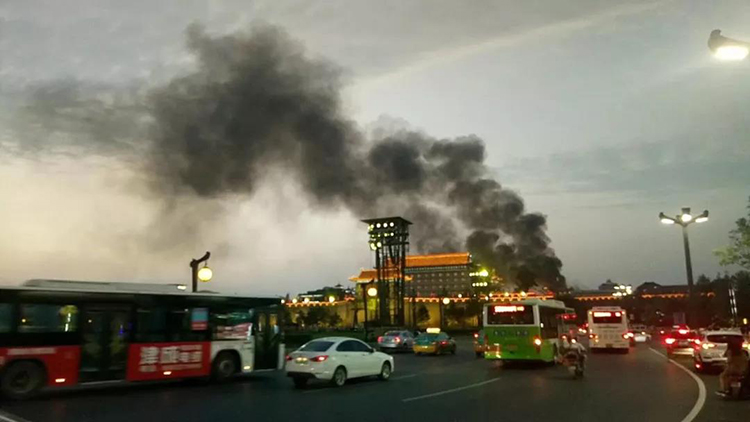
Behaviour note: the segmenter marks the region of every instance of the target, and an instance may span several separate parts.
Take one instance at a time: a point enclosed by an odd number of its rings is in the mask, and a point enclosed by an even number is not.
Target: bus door
[[[255,334],[255,369],[278,369],[279,349],[281,341],[281,336],[279,316],[279,310],[274,308],[256,309]]]
[[[125,379],[127,360],[127,354],[132,325],[130,309],[124,306],[94,305],[89,305],[84,308],[80,321],[82,338],[81,347],[80,382],[87,382]]]

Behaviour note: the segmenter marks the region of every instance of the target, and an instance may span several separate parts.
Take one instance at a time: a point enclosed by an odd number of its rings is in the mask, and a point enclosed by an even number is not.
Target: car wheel
[[[342,366],[336,367],[336,369],[331,380],[332,385],[336,387],[341,387],[346,383],[347,375],[347,370]]]
[[[228,352],[221,352],[215,359],[212,368],[211,376],[214,381],[220,382],[225,381],[232,377],[239,369],[239,365],[236,356]]]
[[[11,365],[5,369],[2,375],[2,380],[0,380],[0,389],[3,395],[12,399],[24,399],[32,397],[37,394],[44,384],[46,376],[44,368],[40,364],[29,361],[22,361]]]
[[[454,355],[456,354],[456,347],[453,347],[451,351],[451,354]]]
[[[379,375],[379,379],[385,381],[386,381],[390,378],[391,374],[391,366],[389,362],[384,362],[381,368],[380,374]]]
[[[300,389],[302,389],[306,387],[308,380],[307,378],[295,377],[293,380],[295,388]]]

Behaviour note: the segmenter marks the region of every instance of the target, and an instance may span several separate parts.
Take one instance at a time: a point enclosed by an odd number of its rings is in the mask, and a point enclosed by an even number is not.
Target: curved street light
[[[708,42],[708,47],[717,59],[731,61],[737,61],[745,59],[750,53],[750,43],[729,38],[721,35],[721,30],[715,29],[710,34]]]
[[[662,212],[659,213],[659,217],[662,224],[669,225],[679,225],[682,229],[687,276],[688,292],[688,323],[692,323],[691,319],[694,302],[693,274],[692,267],[688,234],[687,228],[690,224],[697,223],[702,223],[708,221],[709,215],[709,211],[705,210],[699,215],[694,217],[690,212],[690,207],[683,207],[680,214],[673,217],[668,216]]]

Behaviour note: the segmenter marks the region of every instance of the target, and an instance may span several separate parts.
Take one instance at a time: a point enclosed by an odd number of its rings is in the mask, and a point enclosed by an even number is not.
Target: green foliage
[[[326,323],[331,328],[339,326],[343,321],[340,315],[336,312],[331,312],[327,317]]]
[[[464,325],[464,322],[467,315],[466,308],[463,306],[455,303],[451,303],[445,307],[444,313],[447,319],[451,322],[457,325]]]
[[[417,323],[424,323],[430,320],[430,315],[428,309],[422,304],[417,308],[416,317]]]
[[[736,222],[736,228],[729,232],[730,245],[723,248],[719,249],[714,252],[719,259],[722,266],[737,265],[747,270],[750,270],[750,197],[748,207],[748,216],[740,218]]]

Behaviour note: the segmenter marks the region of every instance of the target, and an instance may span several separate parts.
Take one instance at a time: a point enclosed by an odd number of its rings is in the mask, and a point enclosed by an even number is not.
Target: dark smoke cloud
[[[519,195],[502,187],[485,165],[485,142],[475,136],[440,141],[421,133],[400,129],[367,141],[359,128],[343,114],[340,97],[342,70],[326,60],[308,58],[302,46],[277,27],[257,26],[250,33],[213,37],[194,24],[187,29],[187,46],[196,59],[196,69],[148,92],[137,100],[129,98],[105,101],[95,96],[84,99],[79,89],[40,94],[25,111],[25,119],[50,123],[44,128],[53,135],[78,130],[87,136],[58,137],[78,146],[85,138],[94,149],[128,155],[134,149],[147,151],[139,166],[148,177],[153,191],[163,195],[215,198],[232,195],[252,195],[266,174],[279,169],[299,183],[313,206],[330,209],[344,206],[360,217],[398,213],[414,222],[411,245],[419,252],[455,251],[467,247],[479,261],[494,268],[499,275],[525,289],[537,282],[555,288],[564,286],[560,262],[549,247],[544,215],[527,213]],[[132,127],[125,124],[127,118],[134,119]]]

